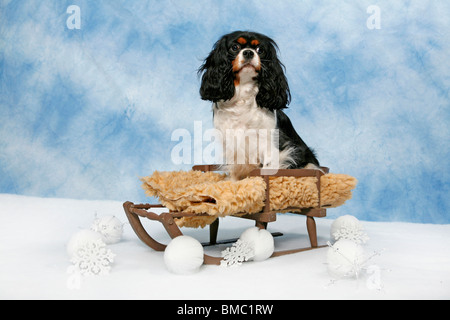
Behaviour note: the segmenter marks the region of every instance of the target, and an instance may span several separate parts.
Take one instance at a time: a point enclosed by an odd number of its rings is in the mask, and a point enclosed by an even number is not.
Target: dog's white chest
[[[276,120],[273,113],[267,110],[257,107],[256,102],[250,102],[247,100],[241,99],[236,102],[234,106],[230,107],[222,107],[214,109],[214,125],[216,129],[220,130],[222,134],[226,133],[226,130],[235,130],[239,129],[246,130],[253,129],[258,130],[263,129],[270,130],[276,128]]]
[[[225,163],[234,165],[234,169],[238,168],[242,171],[244,167],[246,168],[243,175],[247,174],[253,167],[247,165],[259,166],[263,166],[271,161],[271,153],[278,149],[273,146],[274,141],[273,136],[276,125],[276,119],[273,112],[258,107],[255,99],[246,99],[241,96],[236,96],[235,100],[220,104],[214,108],[214,126],[222,133],[223,152]]]
[[[276,124],[274,113],[269,111],[269,110],[258,107],[255,99],[259,89],[252,83],[246,83],[236,87],[236,91],[234,96],[231,100],[218,102],[214,108],[214,126],[224,134],[228,130],[240,129],[244,130],[255,129],[266,129],[270,130],[275,128]]]

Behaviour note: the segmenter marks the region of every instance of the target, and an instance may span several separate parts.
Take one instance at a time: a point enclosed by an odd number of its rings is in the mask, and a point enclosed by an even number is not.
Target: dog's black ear
[[[284,71],[284,65],[278,60],[276,49],[276,44],[270,39],[268,39],[269,44],[269,50],[267,50],[266,55],[263,60],[263,67],[262,67],[258,77],[259,87],[259,92],[256,98],[257,103],[260,107],[267,108],[271,110],[287,108],[291,99],[290,91]]]
[[[227,38],[225,36],[216,42],[211,52],[197,72],[200,76],[202,74],[200,93],[202,99],[214,102],[218,102],[220,100],[230,100],[234,95],[235,91],[233,73],[231,64],[228,58]]]

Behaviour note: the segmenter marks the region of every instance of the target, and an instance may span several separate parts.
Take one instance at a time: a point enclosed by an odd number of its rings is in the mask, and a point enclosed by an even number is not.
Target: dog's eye
[[[262,47],[258,46],[256,49],[256,52],[260,55],[264,53],[264,49]]]
[[[239,44],[234,44],[231,46],[231,50],[234,52],[235,52],[239,51],[241,47],[240,46]]]

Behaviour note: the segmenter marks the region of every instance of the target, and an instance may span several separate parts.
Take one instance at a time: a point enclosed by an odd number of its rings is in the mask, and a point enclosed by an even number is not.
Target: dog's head
[[[277,53],[278,48],[275,42],[270,38],[264,35],[258,33],[245,31],[236,31],[229,34],[224,35],[214,44],[213,49],[200,68],[198,72],[202,75],[202,79],[200,93],[202,99],[217,102],[221,100],[229,100],[235,95],[235,87],[240,85],[241,76],[246,75],[251,75],[251,79],[257,83],[259,89],[256,99],[259,106],[270,110],[286,108],[290,101],[290,93],[286,77],[284,73],[284,67],[278,58]]]

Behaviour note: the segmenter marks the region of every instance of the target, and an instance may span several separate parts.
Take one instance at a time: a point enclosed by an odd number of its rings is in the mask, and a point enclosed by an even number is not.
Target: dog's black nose
[[[243,53],[244,58],[248,60],[252,59],[254,56],[254,52],[251,50],[244,50]]]

